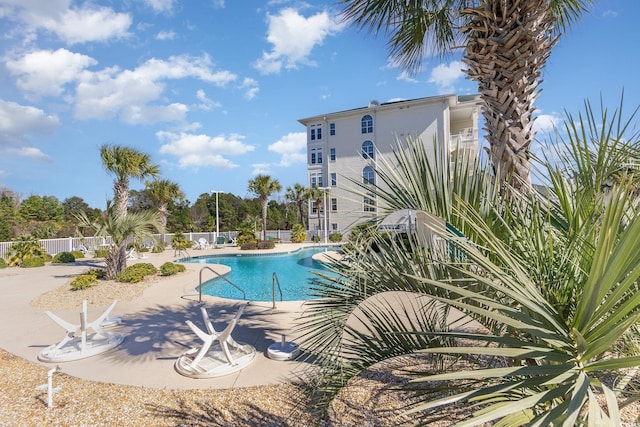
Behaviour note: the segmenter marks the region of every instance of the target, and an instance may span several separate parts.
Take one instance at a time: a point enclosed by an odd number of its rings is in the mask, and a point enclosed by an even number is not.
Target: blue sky
[[[161,167],[161,177],[178,183],[192,203],[201,193],[217,190],[247,197],[247,182],[258,173],[266,173],[279,180],[284,189],[298,182],[306,185],[305,130],[297,119],[365,106],[372,98],[382,102],[452,93],[475,94],[475,83],[466,80],[456,57],[427,59],[421,73],[410,77],[389,63],[384,38],[375,38],[339,22],[336,2],[185,0],[74,1],[70,0],[0,0],[0,185],[26,197],[33,194],[65,198],[78,195],[93,207],[104,208],[106,200],[112,197],[112,176],[103,170],[98,148],[105,143],[129,146],[149,154]],[[624,88],[627,112],[640,105],[639,62],[635,27],[640,5],[636,0],[595,1],[589,13],[559,40],[548,62],[537,105],[539,109],[538,127],[544,130],[559,121],[564,111],[578,112],[587,98],[598,105],[601,94],[606,105],[616,108]],[[144,183],[133,181],[131,187],[140,190]]]

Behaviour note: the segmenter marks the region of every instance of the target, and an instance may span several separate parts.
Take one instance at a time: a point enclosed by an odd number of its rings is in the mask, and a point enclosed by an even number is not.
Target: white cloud
[[[290,133],[284,136],[278,141],[268,146],[268,150],[275,152],[281,155],[280,166],[289,166],[293,164],[302,163],[306,163],[306,133],[302,132],[298,132],[296,133]]]
[[[41,109],[30,106],[21,105],[15,102],[0,100],[0,146],[5,146],[28,143],[28,135],[39,134],[46,135],[52,133],[59,125],[59,119],[54,115],[48,115]]]
[[[178,163],[180,167],[204,167],[211,166],[220,169],[230,169],[239,166],[224,156],[242,155],[252,151],[256,148],[243,142],[244,137],[236,134],[227,135],[220,135],[213,137],[202,134],[175,133],[162,131],[156,133],[157,138],[163,143],[160,149],[160,153],[172,155],[178,157]]]
[[[15,156],[24,157],[36,160],[46,161],[48,162],[52,161],[51,157],[42,152],[40,149],[33,147],[21,147],[17,148],[12,146],[11,148],[2,149],[3,154],[7,156]]]
[[[258,82],[251,78],[245,78],[239,88],[245,91],[244,97],[249,100],[251,100],[256,97],[259,91]]]
[[[177,34],[173,31],[161,31],[156,34],[155,39],[158,40],[162,41],[169,40],[173,40],[176,38]]]
[[[163,12],[172,12],[175,0],[143,0],[145,4],[153,9],[156,13]]]
[[[466,66],[460,61],[452,61],[449,65],[441,64],[435,67],[432,71],[428,82],[435,84],[438,88],[439,93],[451,93],[455,92],[454,83],[458,80],[464,77],[465,73],[461,70]]]
[[[416,83],[419,81],[414,78],[412,78],[406,70],[403,70],[396,78],[397,80],[404,81],[410,83]]]
[[[201,110],[208,111],[212,109],[213,108],[220,108],[221,106],[220,102],[215,102],[207,97],[207,96],[204,90],[199,90],[196,92],[196,96],[201,102],[201,103],[197,105],[197,108]]]
[[[270,174],[271,170],[270,169],[270,164],[266,163],[257,163],[251,165],[253,169],[252,168],[251,175],[253,176],[261,174]]]
[[[106,68],[97,72],[85,72],[81,75],[76,91],[76,103],[75,116],[80,119],[105,119],[112,118],[119,114],[122,120],[129,123],[138,123],[141,119],[136,115],[137,111],[153,111],[146,104],[159,100],[164,92],[166,81],[174,79],[195,78],[219,86],[224,86],[238,77],[227,71],[213,71],[210,59],[207,55],[199,57],[183,56],[172,56],[168,60],[150,59],[134,70],[122,70],[117,67]],[[181,120],[186,112],[183,105],[176,103],[157,107],[161,113],[154,122]],[[145,116],[144,122],[149,122],[150,116]]]
[[[562,121],[562,117],[555,113],[550,114],[538,114],[535,118],[533,130],[540,133],[552,132],[560,125]]]
[[[172,122],[185,120],[188,109],[186,105],[179,103],[174,103],[167,105],[131,105],[124,108],[121,113],[121,117],[124,122],[130,124],[150,124],[162,122]]]
[[[132,22],[131,16],[125,13],[117,13],[112,8],[96,6],[90,2],[83,3],[80,7],[72,7],[72,0],[51,0],[45,1],[37,0],[5,1],[4,14],[13,20],[20,21],[26,25],[25,31],[28,33],[40,30],[44,30],[55,34],[62,40],[70,44],[98,41],[105,41],[115,38],[121,38],[129,35],[128,30]]]
[[[285,8],[277,15],[268,15],[268,28],[267,41],[272,44],[271,52],[264,52],[261,58],[255,61],[254,66],[260,73],[265,74],[279,73],[283,67],[287,69],[296,69],[300,64],[307,65],[316,65],[309,57],[314,47],[322,44],[325,38],[339,32],[344,26],[326,12],[321,12],[307,18],[301,15],[294,8]]]
[[[16,82],[19,88],[44,96],[60,95],[64,91],[64,87],[67,83],[74,82],[85,68],[97,64],[96,60],[86,55],[71,52],[65,49],[61,48],[55,51],[47,50],[34,51],[16,59],[10,59],[5,62],[10,74],[17,77]]]

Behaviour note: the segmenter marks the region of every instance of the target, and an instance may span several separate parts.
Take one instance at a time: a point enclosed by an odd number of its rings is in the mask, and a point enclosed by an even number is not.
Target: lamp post
[[[323,208],[324,218],[323,222],[324,234],[324,243],[326,244],[328,243],[327,210],[327,203],[326,205],[327,197],[327,191],[330,190],[330,187],[319,187],[319,189],[323,191]]]
[[[218,195],[221,191],[213,190],[210,192],[215,193],[216,197],[216,232],[214,241],[217,246],[217,242],[219,233],[219,218],[218,199]]]

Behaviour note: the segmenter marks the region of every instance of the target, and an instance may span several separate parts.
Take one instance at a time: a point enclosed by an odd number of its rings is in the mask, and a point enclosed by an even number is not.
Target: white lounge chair
[[[196,243],[196,245],[195,249],[200,249],[202,250],[210,248],[210,245],[208,241],[204,238],[200,238]]]
[[[176,371],[183,375],[194,378],[211,378],[230,374],[238,371],[249,365],[255,359],[256,351],[253,346],[236,342],[231,336],[232,332],[241,316],[245,306],[241,306],[234,317],[224,330],[220,332],[215,330],[205,308],[201,307],[202,316],[206,328],[206,332],[196,326],[190,321],[186,321],[187,324],[198,337],[203,340],[203,345],[199,348],[193,348],[187,351],[176,360],[175,367]]]
[[[126,257],[127,260],[133,260],[137,259],[137,256],[135,254],[135,247],[131,247],[131,248],[127,250]]]
[[[107,317],[118,301],[113,302],[97,319],[92,322],[87,322],[87,300],[83,301],[82,310],[80,314],[80,324],[73,324],[62,319],[49,311],[45,312],[52,320],[66,330],[65,337],[57,344],[52,345],[42,350],[38,355],[38,359],[45,362],[64,362],[76,360],[100,354],[113,348],[121,344],[124,339],[124,335],[120,333],[112,333],[106,332],[103,328],[119,324],[121,319],[118,317]],[[89,333],[88,330],[93,330],[93,333]],[[81,335],[75,335],[79,331]]]

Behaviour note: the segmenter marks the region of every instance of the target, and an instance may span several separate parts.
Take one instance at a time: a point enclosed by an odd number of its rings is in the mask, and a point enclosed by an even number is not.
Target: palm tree
[[[285,194],[285,198],[293,203],[295,203],[297,207],[298,217],[299,222],[301,223],[304,229],[306,229],[306,224],[305,205],[309,198],[309,189],[305,187],[298,183],[297,183],[292,187],[288,187]]]
[[[635,289],[640,276],[640,257],[636,243],[640,236],[639,200],[633,179],[619,179],[610,186],[593,186],[621,167],[617,154],[606,154],[614,142],[617,151],[630,152],[638,145],[638,134],[629,135],[630,122],[603,111],[601,123],[590,113],[585,121],[565,123],[571,142],[565,143],[564,158],[539,165],[549,172],[549,193],[508,194],[504,196],[486,174],[461,169],[463,175],[442,174],[447,165],[423,165],[420,145],[396,153],[397,162],[375,165],[385,184],[371,191],[387,204],[420,206],[431,214],[442,209],[449,222],[460,224],[464,237],[451,232],[449,228],[419,224],[419,232],[436,234],[443,246],[416,245],[412,240],[408,251],[374,233],[378,257],[356,245],[344,247],[352,261],[347,269],[336,263],[337,277],[326,275],[316,281],[314,288],[318,298],[307,303],[302,347],[319,363],[319,376],[313,378],[315,401],[321,407],[329,404],[350,379],[382,360],[413,353],[431,355],[431,371],[417,372],[407,386],[419,399],[410,409],[426,424],[438,417],[467,417],[460,425],[483,425],[498,420],[500,425],[596,425],[620,425],[617,393],[624,393],[625,368],[640,368],[636,323],[640,315],[640,296]],[[454,313],[463,313],[466,325],[449,321]],[[582,185],[596,190],[583,194]],[[428,241],[426,235],[416,241]]]
[[[166,180],[155,180],[147,183],[146,184],[147,191],[159,213],[160,230],[163,235],[166,231],[166,226],[168,214],[168,202],[175,199],[184,199],[184,194],[180,189],[179,184]]]
[[[107,171],[115,175],[114,184],[114,199],[115,213],[121,218],[127,214],[129,183],[131,178],[139,179],[152,178],[156,178],[159,173],[159,166],[151,163],[150,156],[131,148],[122,146],[106,144],[100,147],[100,152],[103,165]]]
[[[126,217],[128,208],[129,184],[131,178],[142,179],[149,177],[155,179],[158,175],[160,166],[152,164],[150,156],[131,148],[117,145],[110,145],[106,144],[101,146],[100,152],[103,165],[107,171],[115,174],[114,185],[114,213],[121,221]],[[120,256],[119,265],[126,265],[126,249],[123,245],[120,249]]]
[[[268,200],[270,195],[281,190],[281,185],[278,180],[273,179],[267,175],[257,175],[254,179],[249,181],[248,190],[258,196],[260,200],[262,209],[263,235],[263,240],[267,239],[266,233],[267,231],[267,222]]]
[[[502,182],[507,180],[518,187],[529,180],[529,149],[534,137],[533,124],[534,102],[538,95],[542,70],[560,33],[580,17],[592,0],[511,0],[453,0],[449,1],[431,0],[412,2],[397,0],[342,0],[344,19],[375,34],[382,33],[389,37],[388,44],[391,58],[410,72],[418,71],[425,56],[432,52],[443,54],[464,46],[463,61],[467,67],[465,71],[470,78],[478,83],[478,90],[484,103],[483,113],[490,149],[490,158]]]
[[[321,214],[325,208],[324,205],[324,191],[317,187],[312,187],[309,191],[309,198],[315,205],[317,214],[318,224],[318,232],[324,228],[322,225],[322,218]]]
[[[123,217],[120,217],[114,204],[108,200],[105,215],[92,222],[83,211],[77,217],[82,227],[87,227],[93,230],[96,236],[110,236],[112,240],[113,244],[108,250],[105,260],[106,267],[105,270],[107,280],[115,280],[117,275],[127,267],[126,255],[124,259],[119,255],[126,250],[127,242],[132,239],[137,242],[139,242],[146,238],[154,240],[153,233],[160,228],[158,211],[144,211],[133,213],[129,213]]]

